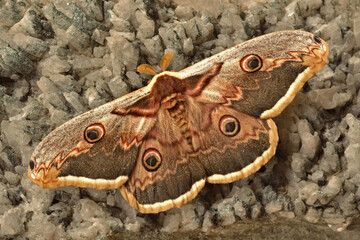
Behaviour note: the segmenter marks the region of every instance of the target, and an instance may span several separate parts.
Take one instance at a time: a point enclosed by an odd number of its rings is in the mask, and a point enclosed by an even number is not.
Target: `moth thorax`
[[[188,114],[186,108],[186,102],[183,96],[177,94],[177,96],[172,98],[167,99],[167,108],[166,108],[169,114],[169,115],[174,122],[174,123],[179,129],[181,133],[184,137],[187,143],[191,146],[192,146],[192,136],[189,128],[188,121]]]

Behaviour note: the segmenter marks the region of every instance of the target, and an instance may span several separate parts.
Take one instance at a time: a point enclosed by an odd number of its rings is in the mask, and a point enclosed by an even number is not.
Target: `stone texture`
[[[0,151],[0,239],[103,239],[116,233],[129,234],[133,239],[138,235],[158,238],[180,231],[186,239],[187,233],[197,229],[224,238],[227,230],[234,231],[236,225],[252,221],[244,227],[251,230],[253,219],[271,216],[273,222],[281,222],[273,229],[280,230],[293,218],[306,220],[314,225],[319,222],[328,224],[330,228],[322,231],[343,231],[359,216],[360,184],[358,153],[360,141],[360,116],[359,28],[356,1],[309,0],[305,1],[242,1],[227,3],[195,1],[155,1],[56,1],[38,3],[34,1],[5,1],[0,7],[0,120],[1,124]],[[306,29],[327,40],[330,48],[329,62],[302,90],[276,121],[279,131],[280,141],[276,156],[258,173],[230,185],[206,186],[194,200],[180,208],[154,215],[140,214],[125,201],[118,190],[96,190],[71,187],[52,189],[42,189],[33,184],[27,176],[27,167],[32,150],[49,131],[72,117],[144,86],[150,77],[136,73],[136,67],[143,62],[158,67],[162,56],[170,52],[175,55],[169,68],[177,71],[245,40],[261,34],[284,29]],[[266,225],[261,218],[261,229],[266,229]],[[227,226],[225,230],[218,227]]]

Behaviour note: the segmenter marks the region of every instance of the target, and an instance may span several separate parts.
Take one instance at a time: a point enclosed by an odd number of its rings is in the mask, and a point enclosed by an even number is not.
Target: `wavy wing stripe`
[[[257,157],[255,161],[238,171],[230,173],[224,175],[220,174],[214,174],[208,177],[207,176],[207,181],[212,184],[223,183],[228,183],[236,181],[247,177],[257,171],[271,159],[271,157],[275,155],[277,145],[279,139],[276,125],[272,119],[267,119],[267,123],[270,128],[269,135],[269,140],[270,146],[261,156]]]

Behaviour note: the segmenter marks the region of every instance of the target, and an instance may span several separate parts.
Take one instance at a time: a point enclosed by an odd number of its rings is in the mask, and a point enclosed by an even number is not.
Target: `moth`
[[[154,76],[147,86],[87,112],[67,122],[50,133],[35,149],[29,163],[28,175],[33,182],[45,188],[69,186],[87,187],[101,189],[114,189],[119,188],[123,196],[131,206],[143,213],[156,213],[175,207],[179,207],[195,198],[206,182],[215,184],[228,183],[245,178],[260,169],[275,153],[278,142],[277,127],[272,119],[279,114],[293,99],[304,83],[323,67],[326,63],[329,52],[328,44],[319,37],[305,31],[281,31],[268,34],[249,40],[197,63],[179,72],[164,71]]]

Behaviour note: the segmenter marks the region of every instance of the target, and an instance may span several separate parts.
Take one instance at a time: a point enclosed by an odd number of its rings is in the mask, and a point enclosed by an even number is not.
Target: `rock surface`
[[[359,237],[360,185],[360,15],[356,10],[360,8],[358,1],[287,0],[228,1],[224,3],[214,0],[172,0],[66,1],[6,1],[0,5],[0,216],[0,239],[99,239],[123,237],[165,239],[169,236],[195,238],[239,237],[272,239],[275,229],[280,229],[273,239],[285,239],[289,236],[335,239]],[[165,53],[175,53],[170,69],[179,70],[236,44],[266,33],[286,29],[301,29],[315,33],[330,43],[330,53],[328,65],[313,77],[281,115],[275,119],[279,129],[280,142],[276,156],[259,172],[241,181],[226,185],[206,186],[196,199],[180,208],[153,215],[141,214],[129,206],[118,191],[71,188],[43,189],[33,184],[27,176],[27,166],[33,149],[51,130],[73,117],[145,85],[149,79],[135,71],[142,62],[157,66]],[[335,233],[350,228],[344,233]]]

